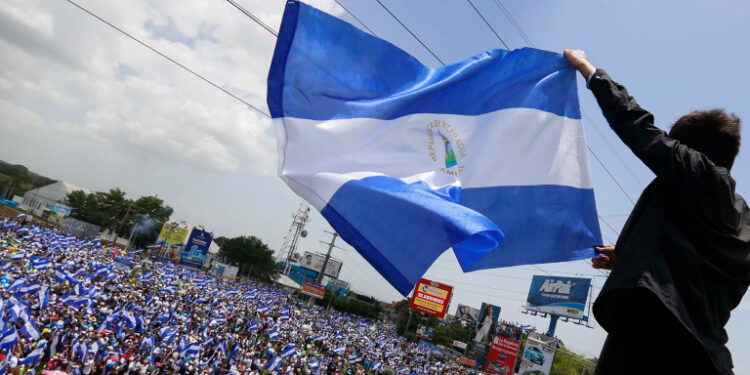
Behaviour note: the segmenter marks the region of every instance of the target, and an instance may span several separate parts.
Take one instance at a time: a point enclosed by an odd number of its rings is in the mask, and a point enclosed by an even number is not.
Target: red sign
[[[326,288],[321,285],[312,282],[306,281],[302,288],[303,293],[310,295],[317,298],[323,298],[325,295],[325,289]]]
[[[443,284],[422,278],[416,285],[412,295],[409,307],[414,310],[442,319],[447,312],[452,293],[453,287],[448,285]]]
[[[515,364],[520,348],[520,341],[515,340],[498,335],[495,335],[493,339],[488,357],[486,373],[490,374],[511,375],[515,370]]]

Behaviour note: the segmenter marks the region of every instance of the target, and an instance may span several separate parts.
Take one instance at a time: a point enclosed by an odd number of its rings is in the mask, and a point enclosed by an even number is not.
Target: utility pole
[[[330,232],[326,231],[326,233],[332,234],[332,238],[327,251],[322,269],[318,275],[316,282],[317,284],[321,284],[321,283],[329,262],[332,250],[335,246],[335,241],[338,236],[338,233],[334,232]]]
[[[298,241],[300,237],[306,237],[308,232],[304,229],[305,225],[309,220],[309,214],[310,208],[301,206],[293,216],[293,221],[289,233],[293,231],[288,253],[286,256],[285,266],[283,274],[288,275],[290,271],[292,258],[295,253]]]
[[[113,241],[112,242],[113,246],[116,246],[116,242],[118,238],[118,233],[125,221],[129,218],[129,214],[134,202],[132,200],[129,206],[123,219],[121,220],[117,229],[115,232],[115,236]]]

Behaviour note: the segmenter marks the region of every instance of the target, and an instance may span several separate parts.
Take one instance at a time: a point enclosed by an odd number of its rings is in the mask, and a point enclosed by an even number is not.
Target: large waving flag
[[[268,79],[268,104],[277,129],[280,177],[298,194],[319,210],[335,230],[405,296],[438,256],[451,247],[464,271],[528,264],[576,260],[593,256],[593,246],[602,243],[576,89],[575,72],[560,54],[532,49],[489,51],[445,67],[428,68],[397,47],[303,3],[288,0]]]

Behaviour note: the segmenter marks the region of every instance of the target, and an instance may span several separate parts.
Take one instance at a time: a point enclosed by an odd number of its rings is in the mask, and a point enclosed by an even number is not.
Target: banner
[[[577,319],[582,319],[584,315],[586,302],[588,297],[591,281],[591,279],[556,276],[550,276],[534,275],[532,281],[527,299],[526,310],[535,311]]]
[[[456,311],[455,320],[465,321],[471,323],[471,325],[475,325],[479,317],[480,310],[466,305],[459,304]]]
[[[485,358],[489,351],[492,339],[497,329],[497,324],[500,312],[500,307],[484,303],[483,303],[478,316],[477,324],[471,338],[470,342],[471,348],[470,352],[480,358]]]
[[[520,347],[520,341],[500,335],[495,335],[491,346],[487,361],[487,366],[486,373],[491,374],[509,375],[514,373],[515,364]]]
[[[72,211],[72,207],[59,203],[56,203],[53,208],[50,214],[51,217],[62,218],[60,219],[70,216],[70,215]]]
[[[452,295],[453,287],[426,279],[422,278],[416,285],[411,298],[409,307],[412,309],[440,319],[444,318],[448,308]]]
[[[213,234],[204,230],[194,228],[191,232],[190,236],[186,244],[185,249],[180,255],[180,263],[190,266],[202,267],[209,249],[213,236]]]
[[[325,261],[325,256],[309,252],[305,252],[303,256],[295,260],[294,264],[306,269],[320,273],[323,269],[323,264]],[[342,267],[342,262],[331,258],[329,258],[327,266],[325,270],[325,274],[334,278],[338,278]]]
[[[430,328],[423,325],[419,325],[416,332],[416,336],[425,340],[430,341],[434,338],[434,328]]]
[[[557,346],[557,339],[537,333],[530,333],[527,339],[526,345],[519,368],[519,375],[548,375],[550,374]]]
[[[322,299],[325,295],[325,289],[322,285],[307,281],[302,288],[302,293],[312,296],[316,298],[320,298]]]
[[[186,224],[173,221],[165,223],[159,235],[161,241],[165,242],[172,245],[183,244],[188,232],[188,228]]]
[[[452,344],[452,346],[460,349],[464,350],[467,348],[467,344],[463,342],[455,340],[454,340]]]

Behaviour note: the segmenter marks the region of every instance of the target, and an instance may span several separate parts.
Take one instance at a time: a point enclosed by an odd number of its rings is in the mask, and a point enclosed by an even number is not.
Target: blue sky
[[[301,201],[275,176],[275,145],[271,123],[240,103],[174,66],[64,2],[10,0],[0,4],[0,112],[6,116],[0,123],[0,159],[25,165],[37,172],[98,191],[119,185],[131,195],[158,194],[175,207],[175,218],[203,225],[221,235],[255,234],[278,250],[288,229],[291,213]],[[750,77],[745,71],[748,4],[695,1],[670,2],[532,1],[502,1],[538,48],[559,52],[566,48],[584,48],[595,65],[607,69],[614,78],[626,85],[642,105],[656,114],[657,124],[665,128],[681,115],[694,109],[722,107],[750,120],[744,89],[750,86]],[[179,2],[137,1],[127,2],[83,0],[79,3],[254,104],[265,109],[265,80],[275,39],[227,3],[198,0]],[[570,276],[593,277],[595,295],[605,277],[584,262],[518,267],[463,274],[449,250],[435,263],[425,276],[457,286],[451,310],[459,303],[477,306],[486,301],[502,306],[502,318],[546,328],[547,321],[520,313],[532,275],[546,272]],[[501,44],[466,0],[381,0],[445,62],[458,61],[488,49],[499,48]],[[595,122],[584,120],[588,143],[633,200],[653,177],[609,130],[592,97],[579,78],[580,100]],[[381,37],[401,47],[429,66],[439,65],[435,59],[374,0],[339,0]],[[614,241],[633,205],[598,163],[592,160],[598,211],[616,231],[601,225],[606,240]],[[333,256],[345,261],[341,276],[357,289],[387,301],[400,297],[354,250],[342,243]],[[750,373],[750,336],[750,300],[748,296],[735,311],[727,328],[738,374]],[[594,330],[561,322],[557,333],[571,349],[593,357],[598,354],[606,334],[594,321]],[[471,0],[511,48],[524,47],[524,41],[493,0]],[[241,0],[242,5],[277,30],[284,1]],[[310,236],[301,242],[301,250],[324,251],[328,226],[316,212],[308,226]],[[741,151],[733,172],[739,193],[750,196],[750,150]],[[360,26],[332,0],[313,0],[311,4]]]

